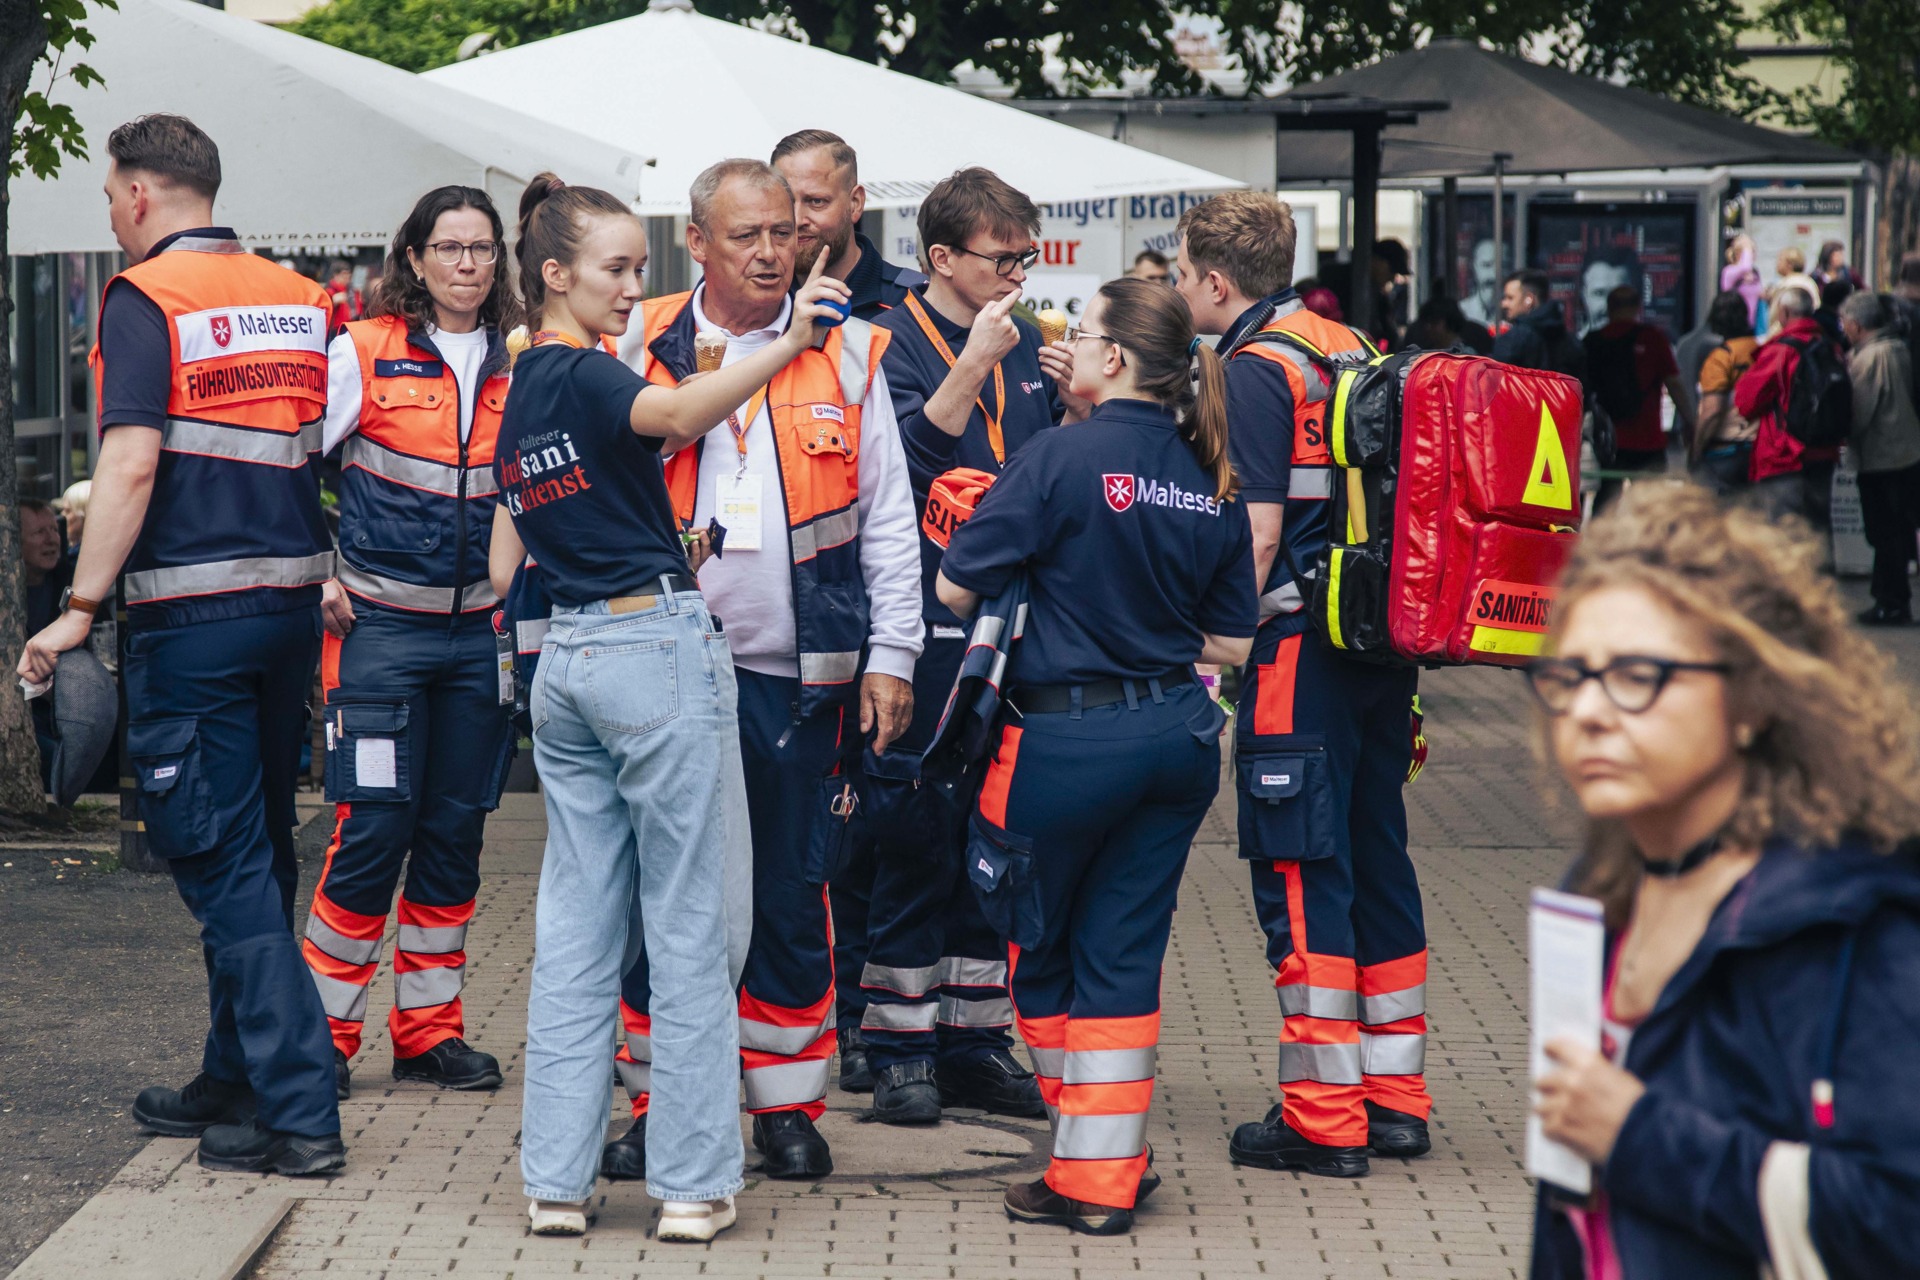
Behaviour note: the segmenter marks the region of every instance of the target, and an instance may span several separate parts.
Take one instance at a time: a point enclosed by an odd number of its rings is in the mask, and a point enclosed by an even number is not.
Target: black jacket
[[[1585,361],[1581,345],[1569,333],[1560,302],[1549,300],[1537,308],[1514,319],[1510,327],[1495,340],[1492,354],[1494,359],[1522,368],[1557,372],[1577,377],[1583,377]]]

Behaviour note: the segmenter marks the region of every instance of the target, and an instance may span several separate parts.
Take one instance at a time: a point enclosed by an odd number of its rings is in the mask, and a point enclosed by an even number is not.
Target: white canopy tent
[[[549,168],[628,197],[638,194],[644,161],[638,153],[532,120],[518,111],[375,61],[185,0],[119,0],[119,10],[91,8],[86,22],[98,41],[84,59],[104,76],[105,86],[82,89],[62,80],[54,99],[71,104],[85,132],[91,159],[66,161],[53,182],[26,177],[13,182],[9,210],[10,252],[20,255],[115,250],[102,193],[108,132],[126,119],[152,112],[183,113],[205,129],[220,148],[224,178],[215,213],[251,245],[295,248],[386,244],[419,195],[434,186],[459,183],[487,189],[511,226],[520,191],[534,174]]]
[[[938,181],[965,165],[986,165],[1041,204],[1241,187],[1246,184],[953,89],[750,28],[698,15],[685,0],[654,0],[646,13],[432,70],[423,77],[504,104],[543,120],[652,156],[638,208],[647,215],[685,214],[690,183],[706,166],[729,156],[766,158],[780,137],[806,127],[838,132],[857,150],[869,208],[913,206]]]

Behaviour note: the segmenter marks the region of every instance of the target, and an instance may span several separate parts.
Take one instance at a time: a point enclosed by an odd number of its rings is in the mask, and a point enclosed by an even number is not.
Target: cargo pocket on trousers
[[[877,757],[869,747],[863,754],[858,784],[862,817],[873,840],[893,852],[911,855],[930,861],[942,861],[951,856],[956,815],[951,787],[923,778],[923,754],[896,747]]]
[[[181,717],[130,722],[127,733],[128,750],[139,785],[138,808],[150,848],[159,857],[170,859],[192,856],[210,851],[218,842],[218,821],[200,749],[197,717]]]
[[[327,741],[326,798],[331,803],[401,801],[410,799],[409,707],[403,700],[369,701],[330,701],[325,708]]]
[[[824,886],[840,875],[850,858],[862,823],[859,796],[848,775],[836,774],[822,780],[810,830],[804,869],[806,884]]]
[[[1325,750],[1251,754],[1237,759],[1240,857],[1257,860],[1307,861],[1332,856],[1336,851],[1331,782]]]
[[[987,922],[1003,938],[1025,949],[1037,948],[1044,939],[1045,923],[1031,841],[1002,829],[976,813],[970,820],[966,858],[968,875]]]

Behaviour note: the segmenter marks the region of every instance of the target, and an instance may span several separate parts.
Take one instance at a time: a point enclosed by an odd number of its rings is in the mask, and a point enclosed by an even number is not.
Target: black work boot
[[[173,1137],[197,1137],[213,1125],[235,1123],[250,1115],[254,1106],[254,1096],[249,1084],[224,1081],[202,1072],[180,1091],[156,1085],[143,1090],[132,1105],[131,1114],[140,1125],[158,1134]]]
[[[1410,1158],[1426,1155],[1432,1149],[1427,1121],[1413,1115],[1388,1108],[1369,1100],[1365,1104],[1367,1114],[1369,1147],[1375,1156]]]
[[[840,1058],[839,1087],[842,1091],[852,1093],[865,1093],[874,1091],[875,1083],[863,1037],[857,1026],[841,1032],[838,1037]]]
[[[488,1090],[498,1088],[503,1081],[497,1058],[473,1049],[461,1037],[453,1037],[440,1042],[420,1055],[405,1058],[396,1056],[393,1062],[392,1075],[395,1080],[422,1080],[453,1090]]]
[[[892,1125],[917,1125],[937,1123],[941,1118],[941,1103],[932,1063],[924,1060],[890,1065],[874,1073],[873,1115],[876,1120]]]
[[[257,1118],[250,1116],[241,1123],[213,1125],[204,1132],[199,1145],[198,1161],[201,1166],[212,1170],[247,1172],[271,1172],[291,1176],[323,1176],[340,1171],[345,1166],[345,1148],[339,1135],[312,1137],[276,1132],[261,1125]]]
[[[335,1080],[337,1100],[346,1101],[351,1096],[351,1071],[347,1054],[335,1048]]]
[[[1034,1118],[1046,1116],[1046,1108],[1035,1076],[1021,1066],[1008,1049],[999,1049],[986,1056],[969,1062],[941,1064],[937,1078],[941,1104],[948,1107],[975,1108],[996,1114]]]
[[[644,1180],[646,1170],[645,1149],[647,1118],[644,1114],[635,1119],[627,1132],[621,1137],[604,1145],[600,1173],[609,1180]]]
[[[1913,619],[1910,606],[1904,607],[1888,606],[1878,603],[1855,616],[1860,625],[1874,627],[1909,626],[1913,624]]]
[[[1042,1179],[1031,1183],[1015,1185],[1006,1191],[1003,1202],[1008,1219],[1015,1221],[1066,1226],[1073,1232],[1104,1236],[1121,1234],[1130,1230],[1134,1222],[1131,1209],[1076,1201],[1056,1192]]]
[[[832,1159],[827,1142],[817,1131],[812,1121],[803,1111],[786,1110],[754,1115],[752,1129],[753,1146],[764,1155],[762,1171],[768,1178],[798,1180],[820,1178],[832,1173]]]
[[[1241,1124],[1234,1132],[1229,1143],[1230,1159],[1239,1164],[1275,1170],[1298,1169],[1320,1176],[1347,1178],[1363,1177],[1369,1175],[1368,1148],[1363,1146],[1336,1146],[1314,1142],[1291,1128],[1283,1119],[1283,1104],[1276,1104],[1262,1122]]]

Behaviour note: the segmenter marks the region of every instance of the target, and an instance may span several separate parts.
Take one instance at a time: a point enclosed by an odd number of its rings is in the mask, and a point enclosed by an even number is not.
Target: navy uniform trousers
[[[130,633],[127,639],[128,748],[140,785],[139,808],[151,850],[166,860],[183,900],[199,924],[209,983],[210,1026],[202,1062],[206,1075],[252,1085],[261,1122],[275,1131],[314,1137],[339,1134],[331,1041],[324,1012],[293,935],[295,788],[307,703],[322,629],[317,606]]]
[[[1328,1146],[1366,1145],[1366,1101],[1425,1119],[1432,1106],[1424,1083],[1426,944],[1420,888],[1408,851],[1403,791],[1413,754],[1412,702],[1418,685],[1416,669],[1365,663],[1337,653],[1314,633],[1280,635],[1286,624],[1262,627],[1242,691],[1236,745],[1241,855],[1250,861],[1256,912],[1267,938],[1283,1020],[1279,1046],[1279,1078],[1286,1121],[1297,1133]]]
[[[933,800],[921,806],[913,832],[876,832],[873,842],[874,875],[868,919],[868,946],[858,980],[866,1001],[860,1026],[873,1070],[911,1061],[969,1062],[1011,1046],[1013,1011],[1006,992],[1006,945],[985,919],[965,872],[966,813]],[[888,753],[918,754],[930,743],[966,652],[966,639],[930,639],[914,670],[914,723]]]

